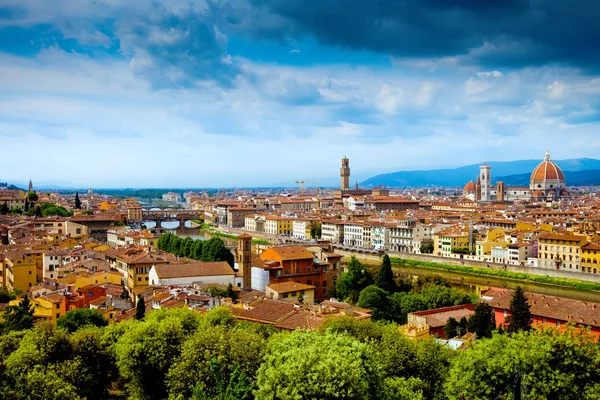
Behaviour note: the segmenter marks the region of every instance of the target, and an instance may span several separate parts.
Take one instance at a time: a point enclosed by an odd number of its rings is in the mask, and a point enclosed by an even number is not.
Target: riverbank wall
[[[556,278],[561,278],[577,280],[596,283],[600,283],[600,275],[588,274],[575,271],[547,269],[535,267],[523,266],[518,266],[507,264],[503,264],[461,259],[457,258],[448,258],[431,255],[393,252],[386,253],[391,257],[422,262],[428,262],[456,266],[486,268],[497,270],[502,270]],[[367,254],[360,252],[355,252],[342,249],[335,249],[336,253],[343,255],[347,257],[355,256],[360,259],[380,262],[380,257],[376,255]]]

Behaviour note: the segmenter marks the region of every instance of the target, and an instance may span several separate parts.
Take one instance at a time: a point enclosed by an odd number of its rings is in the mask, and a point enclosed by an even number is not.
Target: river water
[[[193,239],[208,240],[213,236],[211,234],[198,228],[192,228],[188,220],[183,227],[179,226],[179,222],[173,221],[175,222],[162,222],[161,227],[165,229],[169,232],[177,236],[182,238],[189,237]],[[225,242],[226,246],[231,247],[237,245],[236,240],[231,239],[227,238],[220,238]],[[156,225],[156,223],[151,221],[145,221],[144,224],[148,228],[154,228]]]

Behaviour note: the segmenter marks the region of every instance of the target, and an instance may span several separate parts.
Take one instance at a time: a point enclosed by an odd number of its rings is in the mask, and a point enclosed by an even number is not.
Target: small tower
[[[33,192],[33,187],[31,178],[29,182],[28,192]]]
[[[238,236],[237,259],[238,269],[242,275],[242,288],[245,290],[251,290],[251,250],[252,236],[245,234],[241,234],[243,235]]]
[[[504,195],[505,187],[504,182],[498,181],[497,184],[497,194],[496,201],[499,202],[504,202]]]
[[[480,166],[480,174],[481,192],[481,196],[480,201],[491,201],[491,166],[485,163]]]
[[[350,173],[349,160],[346,156],[342,159],[342,163],[340,171],[341,181],[341,190],[348,190],[349,188],[349,181]]]

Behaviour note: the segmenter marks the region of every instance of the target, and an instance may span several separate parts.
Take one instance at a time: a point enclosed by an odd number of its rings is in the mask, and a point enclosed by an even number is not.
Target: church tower
[[[480,166],[480,174],[481,192],[481,196],[480,201],[491,201],[491,166],[486,163]]]
[[[29,182],[28,192],[33,192],[33,186],[31,178]]]
[[[242,275],[242,288],[245,290],[251,290],[251,250],[252,236],[245,234],[238,236],[237,258],[238,270]]]
[[[349,190],[349,181],[350,173],[349,160],[346,156],[342,159],[342,163],[340,171],[341,181],[341,189],[342,191],[347,190]]]

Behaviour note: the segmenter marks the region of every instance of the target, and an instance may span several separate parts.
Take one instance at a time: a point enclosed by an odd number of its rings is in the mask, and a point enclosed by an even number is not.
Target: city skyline
[[[600,36],[595,26],[600,6],[594,2],[575,8],[558,1],[526,2],[458,2],[450,8],[439,1],[387,3],[291,0],[193,1],[168,1],[161,5],[137,1],[64,1],[59,5],[33,1],[6,0],[0,8],[0,134],[3,145],[0,180],[62,181],[83,187],[218,187],[271,185],[289,180],[333,177],[344,154],[352,160],[353,179],[393,171],[453,167],[493,160],[541,159],[547,147],[555,160],[584,157],[596,158],[600,147],[600,98],[599,55],[595,48]]]

